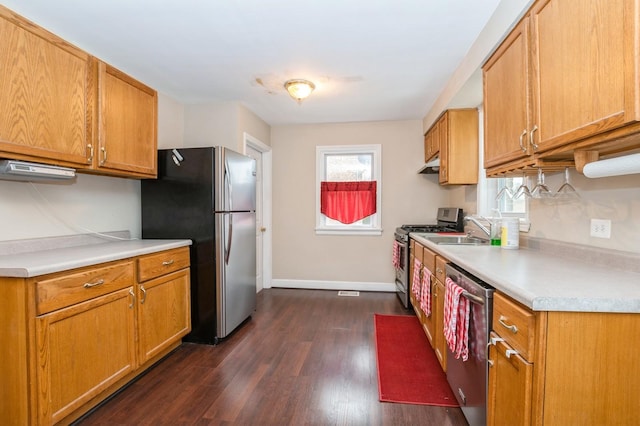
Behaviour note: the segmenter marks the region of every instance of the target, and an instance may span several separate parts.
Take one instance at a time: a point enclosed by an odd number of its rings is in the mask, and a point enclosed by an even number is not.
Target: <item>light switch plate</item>
[[[607,239],[611,238],[611,220],[595,219],[591,219],[590,236],[598,238],[603,238]]]

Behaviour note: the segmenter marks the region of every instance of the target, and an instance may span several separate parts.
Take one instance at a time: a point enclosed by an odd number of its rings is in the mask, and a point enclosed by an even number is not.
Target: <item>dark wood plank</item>
[[[253,317],[219,345],[213,346],[186,343],[133,384],[77,423],[82,425],[131,424],[235,425],[467,425],[460,409],[404,404],[382,403],[378,400],[378,390],[374,336],[373,314],[411,314],[402,308],[395,294],[361,292],[359,297],[339,297],[335,291],[281,289],[265,289],[258,296],[257,310]]]

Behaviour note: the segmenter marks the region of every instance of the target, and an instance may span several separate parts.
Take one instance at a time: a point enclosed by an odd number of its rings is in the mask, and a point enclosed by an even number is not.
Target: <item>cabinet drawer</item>
[[[63,275],[59,274],[51,278],[36,281],[36,311],[39,315],[72,305],[130,286],[134,285],[134,269],[132,260],[99,267],[93,267],[82,269],[72,273]]]
[[[532,311],[516,302],[497,292],[494,294],[493,317],[493,330],[497,333],[510,345],[522,355],[525,360],[532,361],[534,356],[535,323],[536,317]]]
[[[161,252],[144,256],[138,259],[138,281],[143,282],[166,274],[172,272],[189,267],[190,263],[189,250],[188,246],[183,248],[175,249]]]
[[[435,264],[436,254],[432,251],[425,247],[424,246],[423,253],[423,265],[427,267],[433,274],[435,270]]]
[[[442,283],[444,284],[445,282],[446,274],[445,270],[446,264],[450,262],[445,258],[441,256],[437,255],[435,261],[435,275],[438,280]]]

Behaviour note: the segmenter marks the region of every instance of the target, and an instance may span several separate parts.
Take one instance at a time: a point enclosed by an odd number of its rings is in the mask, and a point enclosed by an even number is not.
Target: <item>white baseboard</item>
[[[395,292],[396,288],[394,281],[390,283],[376,282],[358,282],[336,281],[297,280],[285,279],[272,279],[271,286],[273,288],[288,288],[307,289],[330,290],[350,290],[361,291],[384,292]]]

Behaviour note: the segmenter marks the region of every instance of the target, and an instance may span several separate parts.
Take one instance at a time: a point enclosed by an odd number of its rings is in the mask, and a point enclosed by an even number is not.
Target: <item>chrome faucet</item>
[[[482,232],[486,234],[487,238],[491,238],[491,233],[490,229],[485,226],[476,218],[472,216],[465,216],[463,221],[469,221],[475,224]],[[471,233],[470,231],[469,234]]]

